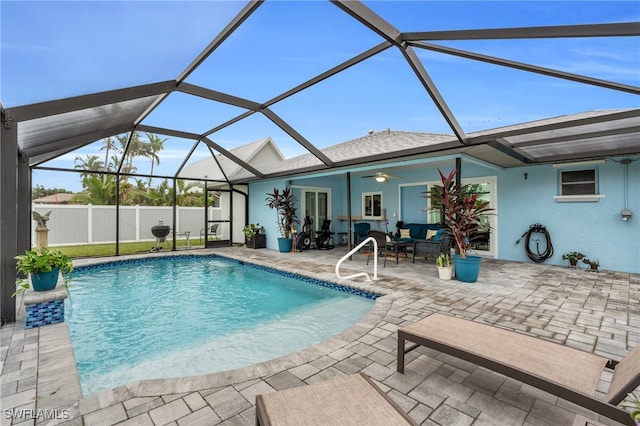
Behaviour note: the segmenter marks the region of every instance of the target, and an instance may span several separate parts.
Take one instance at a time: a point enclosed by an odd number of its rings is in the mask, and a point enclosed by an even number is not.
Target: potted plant
[[[296,214],[295,202],[297,201],[290,188],[286,188],[281,191],[275,187],[272,193],[267,193],[266,204],[269,208],[277,210],[277,223],[281,238],[277,238],[280,252],[290,252],[292,248],[292,241],[290,238],[294,225],[299,223]]]
[[[491,229],[481,221],[484,216],[493,210],[487,201],[478,200],[478,193],[473,191],[471,185],[458,185],[455,181],[456,170],[454,169],[446,176],[439,170],[442,185],[435,185],[429,194],[432,199],[432,209],[441,209],[443,225],[455,240],[458,254],[453,255],[457,279],[464,282],[476,282],[479,274],[481,256],[473,256],[469,254],[470,242],[482,236],[481,232],[487,232]]]
[[[590,266],[590,270],[593,271],[597,271],[599,266],[599,262],[598,260],[592,261],[585,257],[584,257],[582,261],[584,263]]]
[[[622,407],[631,409],[630,414],[631,417],[635,422],[637,426],[640,426],[640,397],[633,393],[629,393],[627,398],[624,402],[620,404]]]
[[[567,252],[562,255],[562,260],[568,260],[569,262],[569,266],[575,268],[577,267],[577,263],[580,259],[584,258],[585,255],[581,253],[576,251],[571,251],[573,252]]]
[[[437,257],[436,262],[440,280],[451,280],[453,273],[453,267],[449,253],[442,253]]]
[[[259,223],[255,224],[252,223],[243,227],[243,232],[245,236],[245,243],[246,247],[257,249],[266,247],[266,236],[264,233],[264,228]]]
[[[61,272],[66,287],[70,281],[70,274],[73,269],[71,258],[59,251],[43,247],[35,250],[27,250],[24,254],[15,257],[17,261],[16,268],[17,271],[31,276],[31,285],[35,291],[45,291],[55,289]],[[14,296],[30,288],[29,282],[25,279],[20,279],[15,283],[20,287],[14,294]]]

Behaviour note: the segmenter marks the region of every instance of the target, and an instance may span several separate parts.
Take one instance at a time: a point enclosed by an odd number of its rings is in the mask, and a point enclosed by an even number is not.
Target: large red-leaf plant
[[[272,193],[267,193],[266,204],[268,207],[276,210],[278,214],[277,224],[282,237],[285,238],[289,238],[293,228],[293,226],[299,222],[296,216],[296,210],[295,203],[297,201],[290,188],[286,188],[281,191],[275,187]]]
[[[456,170],[454,169],[446,177],[439,169],[442,185],[435,185],[432,189],[430,195],[432,199],[432,209],[441,209],[444,224],[454,238],[461,256],[465,258],[468,254],[470,242],[479,237],[481,232],[489,231],[488,226],[482,223],[481,218],[493,210],[487,201],[478,200],[478,193],[472,191],[471,185],[461,185],[458,189],[455,180]]]

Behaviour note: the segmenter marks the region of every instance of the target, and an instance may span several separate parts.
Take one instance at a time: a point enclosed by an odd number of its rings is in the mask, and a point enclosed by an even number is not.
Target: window
[[[372,192],[370,193],[362,193],[362,217],[369,219],[382,219],[383,217],[382,192]]]
[[[597,195],[596,169],[586,169],[584,170],[561,171],[561,195],[564,196],[589,195]]]

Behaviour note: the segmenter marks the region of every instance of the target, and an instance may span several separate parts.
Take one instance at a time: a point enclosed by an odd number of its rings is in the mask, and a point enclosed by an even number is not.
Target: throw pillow
[[[436,235],[438,231],[429,229],[426,234],[426,239],[428,240],[436,236]]]
[[[410,234],[410,230],[408,229],[400,229],[400,238],[411,238]]]

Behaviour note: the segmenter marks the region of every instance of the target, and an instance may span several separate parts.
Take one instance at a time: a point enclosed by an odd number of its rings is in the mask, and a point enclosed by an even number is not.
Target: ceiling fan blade
[[[394,176],[386,174],[385,174],[383,175],[385,178],[392,179],[404,179],[401,177]]]
[[[379,172],[374,175],[361,176],[363,177],[361,178],[376,178],[395,179],[404,179],[401,177],[393,176],[388,174],[384,172]]]

